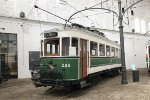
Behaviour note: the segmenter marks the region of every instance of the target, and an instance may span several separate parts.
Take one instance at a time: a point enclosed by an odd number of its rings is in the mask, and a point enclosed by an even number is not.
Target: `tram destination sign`
[[[50,37],[54,37],[58,36],[58,33],[56,32],[47,32],[49,33],[45,33],[44,36],[46,38]]]

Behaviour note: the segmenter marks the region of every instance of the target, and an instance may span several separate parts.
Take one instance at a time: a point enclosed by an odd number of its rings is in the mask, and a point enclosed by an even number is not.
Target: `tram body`
[[[41,45],[41,53],[40,64],[38,70],[37,68],[33,69],[32,74],[32,79],[34,82],[35,86],[60,86],[67,87],[78,86],[81,88],[88,85],[92,83],[96,80],[98,80],[99,75],[102,73],[110,71],[115,71],[120,70],[121,66],[120,61],[120,47],[117,43],[110,40],[105,37],[101,36],[98,34],[84,29],[72,28],[67,28],[65,29],[55,29],[46,31],[42,34]]]

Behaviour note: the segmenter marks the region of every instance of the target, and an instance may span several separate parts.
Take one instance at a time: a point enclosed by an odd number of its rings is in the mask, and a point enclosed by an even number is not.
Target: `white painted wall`
[[[33,21],[29,21],[18,19],[2,17],[0,17],[0,26],[5,28],[5,30],[1,30],[0,28],[0,32],[5,33],[13,33],[17,34],[18,57],[18,78],[28,78],[30,77],[29,64],[29,51],[40,51],[40,35],[44,30],[48,30],[56,27],[60,27],[62,26],[58,24],[54,24],[52,25],[51,23],[49,24],[42,22],[41,29],[40,26],[39,22]]]
[[[30,76],[29,65],[29,56],[28,52],[31,51],[39,51],[40,49],[40,33],[44,31],[45,30],[54,28],[63,26],[60,24],[55,24],[57,23],[63,23],[65,22],[53,16],[39,10],[38,11],[39,16],[38,18],[37,11],[37,10],[33,8],[32,10],[32,8],[35,2],[32,0],[0,0],[0,7],[1,5],[0,14],[0,28],[5,28],[5,30],[0,30],[0,32],[7,33],[16,33],[18,38],[17,37],[18,47],[18,78],[29,78]],[[76,15],[72,21],[87,26],[95,25],[95,27],[102,29],[107,29],[105,30],[100,30],[105,33],[108,38],[113,40],[115,41],[119,41],[119,36],[118,32],[109,30],[118,30],[118,25],[113,28],[112,23],[112,16],[114,16],[110,13],[105,13],[106,11],[97,10],[96,12],[92,10],[91,11],[85,12],[81,14]],[[125,33],[125,51],[126,63],[127,69],[130,69],[130,65],[135,63],[136,64],[138,68],[146,68],[145,55],[145,46],[149,40],[150,36],[138,35],[141,33],[135,33],[134,35],[131,33]],[[72,14],[77,11],[73,8],[75,8],[78,10],[84,9],[85,7],[89,7],[99,2],[99,0],[83,0],[79,2],[77,0],[71,1],[73,0],[65,0],[71,5],[60,3],[59,0],[36,0],[39,2],[35,3],[40,7],[60,16],[67,19]],[[130,12],[126,16],[130,17],[129,18],[130,25],[128,25],[124,24],[124,30],[127,32],[131,32],[131,29],[135,28],[134,27],[134,18],[146,19],[145,20],[148,25],[149,19],[150,21],[149,16],[150,15],[148,10],[146,10],[150,8],[149,6],[143,6],[150,4],[149,0],[145,0],[141,3],[136,6],[138,8],[133,8],[135,16],[131,16]],[[113,3],[115,4],[110,3],[114,0],[109,0],[112,1],[101,6],[104,7],[109,8],[111,5],[115,7],[111,8],[117,11],[117,2]],[[23,11],[24,13],[25,11],[26,18],[30,19],[31,20],[19,19],[19,13]],[[87,15],[91,15],[93,14],[99,14],[96,16],[91,16],[87,18],[81,16]],[[128,0],[128,4],[132,4],[133,0]],[[41,27],[38,21],[39,19],[43,21],[42,23],[41,21]],[[125,3],[123,3],[123,7],[126,7]],[[118,19],[116,17],[115,22],[116,23]],[[47,23],[49,22],[54,22],[56,23]],[[148,31],[148,28],[146,24],[147,29],[145,30]],[[30,16],[28,16],[29,14],[30,12]],[[126,21],[125,19],[124,17],[124,21]],[[49,21],[48,22],[44,22],[45,21]],[[97,6],[100,7],[101,5]],[[22,27],[20,26],[23,25]]]
[[[150,40],[150,36],[143,36],[132,34],[134,35],[125,35],[125,46],[126,60],[126,64],[128,69],[132,69],[130,68],[131,66],[131,64],[136,64],[137,68],[147,68],[146,65],[146,44],[148,44],[148,40]]]

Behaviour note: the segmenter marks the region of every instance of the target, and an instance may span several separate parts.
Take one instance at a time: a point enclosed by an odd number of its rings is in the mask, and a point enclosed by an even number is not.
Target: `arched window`
[[[134,23],[135,28],[135,32],[138,32],[139,34],[140,30],[140,22],[138,18],[135,18]]]
[[[145,27],[145,20],[141,20],[141,33],[144,34],[146,32]]]

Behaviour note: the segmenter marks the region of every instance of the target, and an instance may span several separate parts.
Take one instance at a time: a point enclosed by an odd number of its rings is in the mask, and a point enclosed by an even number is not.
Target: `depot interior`
[[[0,7],[1,5],[0,14],[0,52],[1,66],[5,66],[9,71],[10,78],[29,78],[31,77],[29,65],[29,52],[33,51],[36,52],[40,51],[40,34],[46,30],[57,28],[63,28],[66,21],[61,19],[67,19],[73,14],[81,10],[92,7],[95,8],[103,8],[112,10],[112,11],[101,9],[90,9],[86,11],[81,12],[77,14],[71,18],[70,22],[79,24],[85,27],[91,27],[103,32],[105,36],[113,41],[117,41],[120,45],[120,38],[118,16],[114,13],[111,12],[114,11],[119,15],[118,4],[117,0],[80,0],[80,4],[78,0],[0,0]],[[122,0],[122,12],[125,12],[123,16],[123,21],[125,52],[125,56],[126,68],[130,70],[132,64],[135,64],[137,69],[140,68],[147,68],[146,59],[146,45],[150,43],[150,12],[148,11],[150,2],[149,0],[145,0],[140,2],[136,4],[139,0]],[[34,4],[41,8],[51,13],[48,13],[39,9],[34,7]],[[132,7],[129,6],[134,4]],[[128,11],[126,9],[129,7]],[[57,16],[61,17],[59,19]]]

